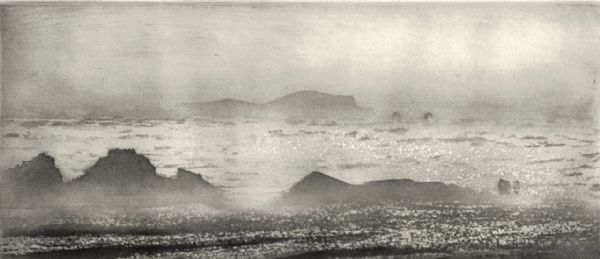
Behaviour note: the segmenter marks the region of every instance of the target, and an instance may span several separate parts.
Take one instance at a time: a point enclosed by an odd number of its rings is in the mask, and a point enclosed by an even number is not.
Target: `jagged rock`
[[[350,96],[336,95],[328,94],[315,91],[299,91],[284,96],[276,99],[268,103],[268,105],[278,106],[293,107],[329,107],[352,108],[358,108],[355,101],[354,97]]]
[[[511,192],[511,182],[503,179],[499,179],[498,184],[498,193],[501,195],[509,195]]]
[[[140,154],[137,154],[134,149],[111,149],[105,157],[99,158],[93,166],[85,170],[83,175],[74,181],[83,181],[114,182],[119,184],[134,181],[158,180],[163,178],[156,174],[156,169],[146,157]]]
[[[41,204],[50,206],[61,205],[91,204],[96,205],[123,205],[129,207],[145,207],[178,203],[193,203],[198,202],[222,207],[225,202],[222,192],[203,179],[201,175],[183,169],[179,170],[175,178],[169,178],[158,175],[156,169],[146,157],[131,149],[111,149],[106,156],[101,158],[91,167],[85,170],[83,175],[67,183],[62,183],[62,176],[54,164],[54,158],[42,153],[33,159],[3,173],[0,178],[2,196],[0,196],[1,205],[18,206],[24,205],[40,206]]]
[[[107,195],[143,195],[154,190],[162,189],[168,179],[156,174],[156,169],[145,156],[138,154],[132,149],[111,149],[106,156],[101,158],[91,167],[85,170],[83,175],[70,182],[70,186],[78,186],[80,189],[85,188],[97,191],[103,191]]]
[[[50,199],[62,184],[62,176],[58,168],[56,167],[54,158],[45,153],[41,153],[29,161],[26,161],[14,168],[8,169],[0,174],[0,189],[1,195],[0,200],[3,205],[9,204],[14,205],[17,203],[27,204],[32,203],[44,203],[46,199]]]
[[[216,190],[216,188],[202,177],[202,175],[180,168],[179,168],[175,177],[172,181],[173,181],[173,186],[179,190],[186,191],[192,191],[196,190],[199,191]]]
[[[25,185],[31,188],[45,188],[62,184],[62,176],[60,172],[56,167],[54,158],[45,153],[41,153],[29,161],[26,161],[14,168],[9,169],[2,173],[0,179],[2,184],[21,185]]]
[[[78,193],[86,189],[93,196],[99,196],[93,193],[100,193],[102,197],[113,200],[122,197],[136,197],[143,198],[147,200],[154,199],[161,200],[165,202],[178,202],[177,197],[188,196],[186,197],[195,196],[197,201],[205,200],[207,193],[218,193],[219,191],[199,175],[183,169],[179,169],[175,178],[170,178],[161,176],[156,173],[156,169],[146,157],[137,153],[132,149],[111,149],[106,157],[102,157],[91,167],[84,171],[84,175],[72,181],[70,184]]]

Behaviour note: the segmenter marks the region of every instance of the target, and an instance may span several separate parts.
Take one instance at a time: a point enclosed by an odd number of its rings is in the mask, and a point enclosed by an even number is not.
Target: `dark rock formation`
[[[513,192],[516,196],[517,195],[520,193],[520,183],[517,179],[517,181],[514,181],[512,186],[513,190]]]
[[[70,186],[75,187],[80,190],[87,189],[86,194],[96,195],[95,192],[101,192],[103,196],[146,195],[148,192],[162,189],[168,179],[160,176],[156,174],[156,169],[145,156],[138,154],[132,149],[111,149],[106,156],[101,158],[91,167],[85,170],[83,175],[69,183]]]
[[[324,192],[334,189],[345,188],[351,185],[347,183],[317,171],[313,171],[308,175],[303,178],[290,189],[290,193],[308,193],[316,191],[319,192],[325,191]]]
[[[292,197],[307,201],[318,199],[325,201],[333,201],[342,199],[346,196],[349,189],[352,185],[317,171],[313,171],[308,175],[303,178],[290,189],[288,195]]]
[[[43,152],[29,161],[26,161],[14,168],[8,169],[0,174],[0,191],[1,195],[0,200],[3,205],[17,203],[22,203],[32,199],[38,199],[39,202],[43,202],[41,198],[50,198],[62,184],[62,176],[59,170],[55,165],[54,158],[44,153]]]
[[[18,206],[17,202],[22,201],[30,206],[34,201],[38,204],[43,200],[48,206],[59,205],[78,205],[85,204],[97,206],[104,206],[121,205],[129,207],[148,207],[178,203],[196,203],[224,206],[226,200],[222,195],[222,191],[214,187],[199,175],[180,168],[175,178],[164,177],[157,174],[156,169],[145,156],[137,153],[132,149],[111,149],[106,156],[101,158],[91,167],[85,170],[83,175],[63,185],[61,175],[54,165],[54,159],[42,153],[32,160],[7,171],[2,174],[2,205]]]
[[[179,169],[175,178],[164,177],[157,174],[155,168],[145,156],[138,154],[132,149],[111,149],[106,157],[101,158],[91,167],[84,171],[84,175],[70,182],[71,191],[89,197],[84,200],[96,200],[101,197],[99,202],[105,202],[110,203],[121,200],[135,202],[143,205],[168,204],[186,202],[196,202],[218,204],[220,199],[221,191],[214,187],[199,175],[183,169]],[[131,207],[136,204],[126,204]]]
[[[179,189],[187,190],[192,189],[200,189],[204,190],[209,189],[215,189],[215,187],[213,186],[202,177],[202,175],[194,173],[185,169],[179,168],[176,175],[175,179],[173,179],[174,185]]]
[[[423,120],[430,122],[433,120],[433,114],[430,112],[426,112],[423,116]]]
[[[21,164],[2,173],[0,179],[2,184],[21,184],[26,185],[32,188],[46,188],[62,184],[62,176],[60,172],[56,167],[54,158],[45,153],[41,153],[29,161],[26,161]]]
[[[174,179],[169,179],[168,187],[169,189],[169,193],[174,194],[181,196],[201,196],[204,198],[218,194],[218,195],[222,194],[222,191],[214,186],[204,179],[202,175],[180,168],[179,168],[176,175]]]
[[[393,112],[392,116],[392,120],[395,121],[401,121],[402,119],[402,115],[398,112]]]
[[[501,195],[509,195],[511,192],[511,182],[503,179],[499,179],[498,184],[498,193]]]
[[[378,181],[369,182],[358,185],[353,185],[318,172],[313,172],[294,185],[284,197],[281,202],[285,205],[320,205],[338,202],[370,202],[393,201],[432,202],[468,202],[483,201],[490,197],[487,195],[481,195],[471,190],[454,185],[449,185],[439,182],[417,182],[406,179]]]

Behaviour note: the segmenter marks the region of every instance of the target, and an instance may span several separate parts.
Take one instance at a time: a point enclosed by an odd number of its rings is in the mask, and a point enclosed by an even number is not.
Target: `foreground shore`
[[[319,208],[296,210],[213,211],[194,206],[157,208],[134,212],[108,211],[97,213],[79,210],[78,214],[52,213],[43,215],[32,211],[2,213],[3,226],[12,226],[4,230],[0,245],[3,258],[71,258],[100,255],[112,258],[172,258],[176,257],[207,258],[238,257],[244,258],[305,257],[328,258],[333,257],[410,256],[417,258],[457,257],[512,258],[597,258],[600,226],[597,211],[579,204],[565,203],[542,206],[497,206],[439,203],[394,203],[390,202],[366,206],[359,204],[340,204]]]

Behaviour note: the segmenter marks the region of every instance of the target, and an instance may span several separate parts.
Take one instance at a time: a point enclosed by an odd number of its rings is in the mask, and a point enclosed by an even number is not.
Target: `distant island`
[[[246,117],[269,118],[338,118],[342,119],[361,118],[370,114],[371,110],[367,108],[358,107],[353,96],[335,95],[314,91],[298,91],[278,98],[269,102],[259,104],[240,100],[227,98],[218,101],[186,103],[177,106],[174,112],[191,116],[226,117]]]

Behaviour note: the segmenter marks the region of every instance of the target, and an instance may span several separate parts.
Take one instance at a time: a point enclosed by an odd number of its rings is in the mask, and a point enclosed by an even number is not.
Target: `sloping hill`
[[[283,197],[282,202],[286,205],[296,206],[297,205],[320,205],[341,202],[371,202],[393,201],[426,202],[479,202],[491,200],[490,196],[478,193],[470,189],[438,182],[417,182],[407,179],[389,180],[368,182],[360,185],[353,185],[323,174],[319,172],[312,172],[293,186]]]
[[[314,195],[318,194],[327,193],[338,190],[342,190],[351,186],[351,184],[345,182],[324,174],[317,171],[313,171],[308,175],[303,178],[288,191],[292,194],[304,195],[307,194]]]
[[[368,114],[368,110],[358,107],[353,96],[349,96],[335,95],[313,91],[299,91],[281,97],[267,103],[259,104],[233,99],[224,99],[210,102],[190,103],[183,104],[178,107],[180,111],[186,114],[194,116],[225,117],[241,117],[278,118],[282,117],[307,118],[355,118]]]
[[[194,173],[185,169],[179,168],[176,175],[172,185],[176,188],[180,190],[212,190],[216,188],[208,182],[199,174]]]
[[[158,191],[162,189],[168,179],[160,176],[156,174],[156,169],[145,156],[138,154],[132,149],[111,149],[105,157],[99,158],[93,166],[85,170],[83,175],[70,182],[68,186],[81,190],[87,189],[86,194],[93,194],[95,192],[101,192],[105,195],[146,195],[154,191]]]

